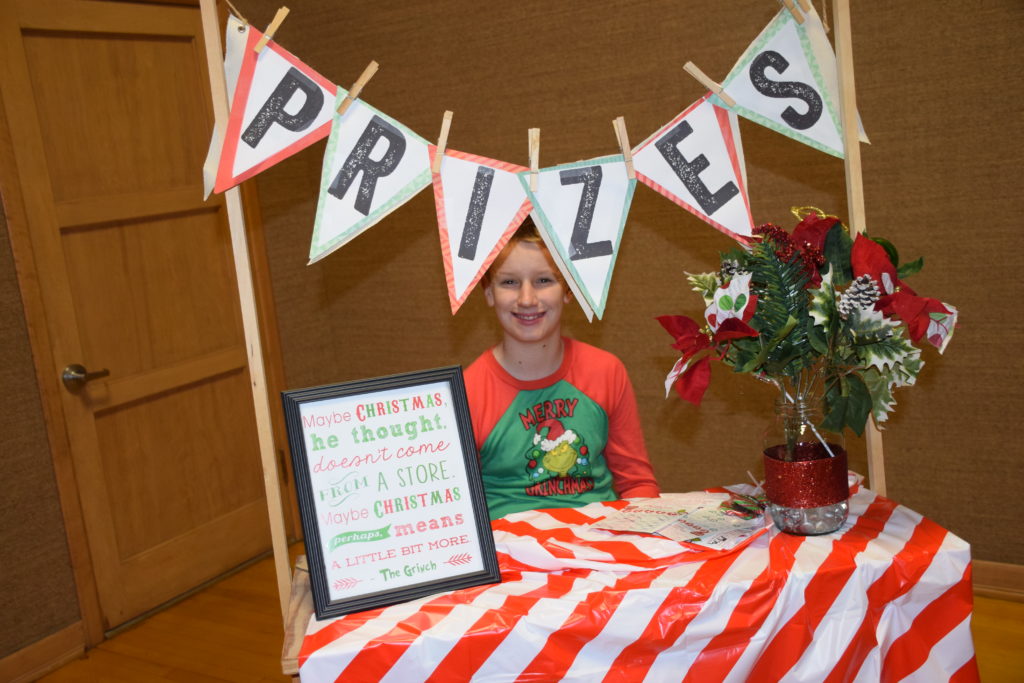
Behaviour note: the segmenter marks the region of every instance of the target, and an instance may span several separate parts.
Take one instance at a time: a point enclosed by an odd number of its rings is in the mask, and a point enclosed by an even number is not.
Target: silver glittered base
[[[847,519],[849,506],[845,500],[838,503],[812,508],[788,508],[769,502],[768,509],[775,524],[781,531],[795,535],[818,535],[830,533],[840,528]]]

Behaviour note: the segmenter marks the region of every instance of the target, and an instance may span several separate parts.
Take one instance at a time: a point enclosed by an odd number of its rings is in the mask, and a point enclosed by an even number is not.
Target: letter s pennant
[[[746,186],[745,166],[737,119],[733,113],[714,105],[707,94],[640,144],[633,152],[637,179],[717,229],[741,242],[753,235],[753,223]]]
[[[531,171],[520,172],[518,177],[532,204],[534,220],[551,254],[588,318],[603,316],[613,270],[637,180],[629,178],[624,158],[621,154],[539,169],[536,192],[529,190]]]
[[[253,48],[263,34],[250,25],[243,25],[236,20],[228,26],[226,70],[234,82],[230,106],[230,112],[217,167],[214,191],[223,192],[328,135],[331,121],[331,104],[335,98],[337,87],[272,40],[258,55]]]
[[[407,201],[432,181],[426,141],[399,122],[359,99],[354,100],[342,116],[336,113],[347,92],[339,87],[337,99],[333,104],[333,121],[324,157],[320,191],[310,251],[310,265],[347,243]]]
[[[830,48],[821,49],[828,44],[816,14],[811,15],[803,26],[799,25],[789,11],[782,8],[741,56],[722,84],[723,91],[736,101],[735,111],[742,116],[826,153],[842,158],[844,154],[841,120],[839,115],[835,57]],[[712,101],[724,106],[717,96]]]
[[[521,166],[447,149],[439,172],[432,175],[441,246],[452,313],[456,313],[487,269],[528,214],[532,207],[516,174],[529,169]],[[433,158],[437,148],[431,144],[428,157]]]

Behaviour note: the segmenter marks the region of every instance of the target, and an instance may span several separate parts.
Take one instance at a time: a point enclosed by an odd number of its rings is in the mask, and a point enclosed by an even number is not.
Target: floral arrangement
[[[860,435],[870,414],[879,425],[894,408],[893,389],[914,384],[923,364],[918,344],[922,339],[944,352],[956,323],[958,309],[934,299],[919,296],[903,282],[923,267],[923,258],[901,264],[896,248],[886,240],[859,235],[853,239],[839,220],[816,209],[804,208],[792,210],[800,221],[791,234],[771,223],[756,228],[750,244],[722,255],[720,271],[687,276],[694,289],[702,295],[706,306],[704,325],[684,316],[660,316],[658,320],[673,337],[681,355],[666,379],[666,396],[674,384],[680,397],[698,405],[710,381],[712,359],[776,385],[786,402],[809,401],[821,395],[825,410],[824,428],[840,433],[845,426]]]

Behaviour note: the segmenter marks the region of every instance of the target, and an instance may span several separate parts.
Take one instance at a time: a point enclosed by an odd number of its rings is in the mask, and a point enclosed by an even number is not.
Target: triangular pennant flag
[[[723,108],[713,105],[707,94],[639,145],[633,152],[637,179],[719,230],[744,243],[753,233],[753,223],[748,198],[744,160],[736,116]]]
[[[837,111],[841,100],[838,75],[838,66],[836,56],[830,43],[824,26],[812,3],[808,3],[809,8],[805,13],[805,21],[800,28],[805,32],[809,40],[826,89],[837,106]],[[861,142],[870,144],[861,120],[858,112],[858,137]]]
[[[532,208],[524,190],[516,174],[529,169],[521,166],[447,149],[439,172],[432,175],[441,246],[452,313],[456,313],[487,269]],[[427,155],[432,159],[436,152],[436,146],[430,144]]]
[[[348,242],[392,212],[429,184],[431,177],[426,141],[399,122],[360,100],[354,100],[342,116],[336,112],[346,95],[340,91],[333,108],[335,114],[324,158],[320,192],[310,252],[310,264],[319,260]]]
[[[332,116],[331,105],[339,91],[344,95],[342,90],[271,40],[258,55],[253,48],[263,35],[249,25],[246,31],[241,61],[231,102],[230,112],[219,161],[214,191],[221,192],[251,177],[328,135]]]
[[[782,8],[741,56],[722,84],[722,90],[736,102],[735,111],[744,117],[829,154],[843,158],[843,145],[838,107],[833,92],[828,89],[809,39],[789,11]],[[716,95],[715,104],[723,104]]]
[[[519,178],[534,208],[533,215],[542,236],[588,318],[603,316],[614,266],[637,180],[630,178],[622,154],[541,169],[537,173],[537,191],[530,191],[530,171],[520,172]]]
[[[224,63],[225,81],[228,102],[233,101],[246,42],[246,37],[249,26],[233,15],[229,15],[226,25],[225,42],[225,59]],[[214,188],[224,135],[224,131],[222,123],[218,121],[215,125],[207,155],[203,165],[204,199],[209,197]]]

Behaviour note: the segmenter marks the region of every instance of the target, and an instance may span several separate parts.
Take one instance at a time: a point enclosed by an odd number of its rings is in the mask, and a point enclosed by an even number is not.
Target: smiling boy
[[[561,335],[561,315],[571,296],[533,223],[528,218],[495,260],[483,279],[484,297],[495,312],[503,332],[501,342],[485,352],[465,371],[465,381],[491,519],[517,511],[553,507],[577,507],[595,501],[658,496],[659,490],[646,451],[633,390],[623,364],[611,353]]]

